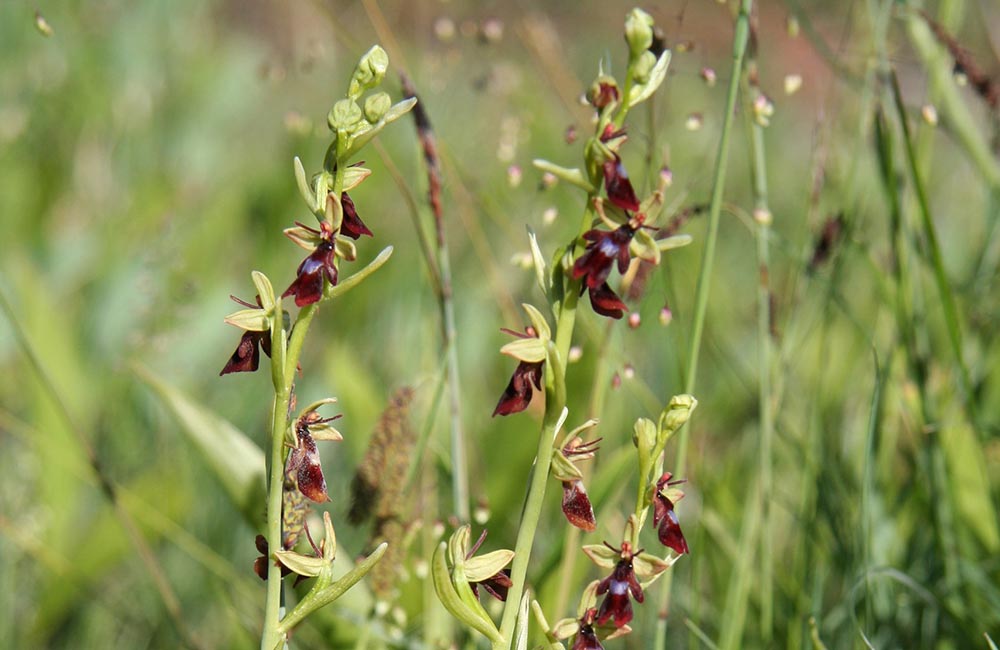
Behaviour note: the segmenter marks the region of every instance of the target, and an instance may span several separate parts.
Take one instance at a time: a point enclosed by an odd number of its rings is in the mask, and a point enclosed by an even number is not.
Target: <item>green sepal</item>
[[[545,360],[547,349],[546,342],[538,338],[532,337],[531,338],[519,339],[508,343],[501,348],[500,352],[521,361],[529,363],[537,363]]]
[[[477,611],[468,605],[461,597],[452,581],[445,557],[449,545],[442,541],[435,551],[432,560],[431,572],[435,591],[442,604],[456,619],[478,631],[485,636],[492,642],[499,642],[502,638],[493,621],[484,612]]]
[[[633,568],[636,575],[640,580],[647,580],[652,581],[671,566],[672,562],[660,558],[649,553],[643,552],[633,557]]]
[[[647,509],[643,509],[643,518],[642,522],[637,515],[633,513],[629,517],[626,522],[623,538],[629,542],[634,549],[638,545],[639,533],[640,533]]]
[[[629,245],[630,251],[634,257],[636,257],[656,265],[660,263],[660,250],[656,241],[653,237],[647,230],[640,228],[635,233]]]
[[[329,571],[329,566],[327,562],[323,557],[309,556],[303,555],[293,551],[278,550],[273,553],[273,556],[294,573],[298,575],[309,577],[316,577],[325,571]]]
[[[342,225],[343,217],[343,207],[342,202],[333,192],[329,192],[326,197],[324,219],[329,225],[332,232],[339,232]]]
[[[657,246],[660,251],[666,251],[686,246],[690,244],[693,240],[691,236],[682,234],[669,237],[665,239],[657,241]]]
[[[225,317],[224,322],[230,324],[247,331],[268,331],[271,327],[271,321],[267,310],[258,308],[240,310]]]
[[[320,235],[302,226],[295,226],[284,229],[283,233],[298,246],[310,252],[314,251],[322,240]]]
[[[276,303],[273,287],[269,279],[261,272],[255,270],[251,272],[253,284],[254,284],[261,302],[262,307],[266,312],[270,313],[274,310]]]
[[[572,618],[565,618],[556,622],[551,631],[552,635],[557,639],[567,639],[573,636],[579,632],[580,628],[579,620]]]
[[[297,184],[300,194],[310,209],[314,213],[320,208],[316,202],[315,194],[309,186],[304,167],[300,159],[296,156],[293,161],[295,175]]]
[[[336,255],[341,258],[347,261],[354,261],[357,257],[357,250],[355,244],[351,239],[338,234],[335,238],[334,244]]]
[[[594,580],[584,589],[579,602],[577,613],[577,618],[582,620],[587,610],[596,606],[597,600],[596,591],[601,581],[599,580]]]
[[[665,50],[661,55],[649,72],[648,79],[643,83],[635,85],[630,89],[627,101],[628,109],[633,107],[649,98],[655,92],[665,79],[671,56],[670,50]]]
[[[529,303],[522,303],[522,307],[528,315],[530,322],[536,333],[538,339],[544,342],[551,340],[551,330],[546,320],[539,310]]]
[[[533,166],[542,171],[551,173],[558,178],[581,188],[589,193],[597,191],[580,169],[563,167],[549,161],[542,159],[536,159],[532,161]]]
[[[620,558],[620,552],[603,544],[596,545],[586,545],[582,547],[583,552],[599,567],[606,569],[611,569],[615,567]]]
[[[393,251],[393,246],[387,246],[367,265],[363,268],[340,282],[335,287],[325,282],[324,294],[324,298],[332,298],[343,294],[356,286],[386,263],[391,256]]]
[[[583,476],[582,472],[564,455],[561,449],[557,449],[552,457],[550,473],[557,480],[564,482],[568,482],[576,480],[581,480]]]
[[[511,562],[515,555],[512,550],[505,549],[501,549],[481,555],[477,555],[464,561],[464,571],[466,579],[470,582],[480,582],[494,576]]]
[[[372,174],[372,170],[362,167],[349,167],[344,170],[343,191],[348,191],[352,190],[362,183],[366,178]]]

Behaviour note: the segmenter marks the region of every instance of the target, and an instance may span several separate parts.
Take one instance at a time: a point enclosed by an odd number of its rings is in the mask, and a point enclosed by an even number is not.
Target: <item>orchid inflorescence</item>
[[[373,173],[351,159],[385,126],[406,114],[417,101],[410,98],[393,105],[387,93],[377,90],[388,70],[388,58],[382,47],[374,46],[358,61],[344,98],[335,103],[326,120],[333,135],[321,170],[309,179],[299,158],[294,159],[294,172],[301,196],[319,224],[316,228],[297,221],[283,233],[308,253],[295,270],[295,277],[279,297],[267,276],[257,270],[251,273],[256,292],[255,304],[234,298],[244,308],[227,317],[226,322],[244,330],[240,343],[220,374],[257,371],[262,350],[269,357],[276,401],[272,415],[270,472],[267,509],[267,535],[258,535],[256,545],[262,555],[255,563],[255,572],[269,582],[261,647],[269,649],[283,646],[291,629],[312,612],[336,599],[371,570],[385,551],[384,543],[346,575],[334,580],[333,565],[336,555],[336,539],[329,513],[324,513],[325,538],[316,544],[305,522],[309,502],[324,503],[330,500],[317,442],[342,440],[342,436],[330,423],[341,415],[322,416],[318,409],[336,401],[332,398],[320,400],[293,417],[296,402],[294,385],[305,335],[319,306],[363,281],[387,260],[393,249],[387,247],[364,268],[342,281],[339,265],[358,259],[357,239],[374,236],[348,192],[354,190]],[[298,579],[317,578],[311,589],[288,614],[281,616],[281,578],[293,572]],[[290,296],[299,310],[294,322],[281,303]],[[294,550],[304,531],[312,549],[304,555]]]

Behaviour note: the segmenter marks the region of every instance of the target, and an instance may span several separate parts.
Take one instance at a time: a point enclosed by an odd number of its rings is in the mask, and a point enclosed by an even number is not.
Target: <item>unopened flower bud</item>
[[[667,407],[661,415],[663,430],[670,432],[676,431],[687,422],[691,414],[697,405],[697,400],[691,395],[684,394],[672,397]]]
[[[600,110],[613,103],[616,103],[620,97],[620,92],[617,83],[613,78],[606,75],[600,75],[593,83],[587,93],[587,100],[591,105]]]
[[[921,107],[921,113],[922,117],[927,124],[931,126],[936,126],[938,123],[938,114],[935,107],[929,103]]]
[[[701,129],[703,125],[704,119],[703,115],[698,112],[693,112],[687,117],[685,123],[685,128],[689,131],[697,131]]]
[[[717,75],[713,68],[708,67],[704,67],[701,71],[701,76],[705,83],[710,87],[714,87],[716,83],[717,79]]]
[[[633,75],[637,83],[644,84],[649,81],[650,75],[657,62],[656,56],[651,52],[647,50],[640,55],[633,68]]]
[[[640,326],[641,322],[641,318],[639,312],[633,312],[629,314],[628,320],[628,324],[631,329],[636,329]]]
[[[383,118],[390,108],[392,103],[388,94],[384,92],[378,92],[366,98],[363,111],[365,119],[373,125]]]
[[[373,88],[381,83],[387,71],[389,61],[387,53],[380,46],[375,45],[361,57],[351,79],[348,94],[350,98],[357,99],[366,90]]]
[[[652,17],[641,9],[635,8],[627,15],[625,23],[625,36],[632,56],[636,57],[649,48],[653,41],[653,26],[654,22]]]
[[[523,177],[523,173],[521,167],[518,165],[510,165],[507,170],[507,177],[509,188],[517,188],[520,184]]]
[[[328,124],[331,130],[335,132],[342,130],[349,130],[360,121],[364,118],[361,107],[354,101],[350,99],[344,99],[335,103],[328,115]]]
[[[672,311],[666,303],[661,309],[659,313],[659,320],[661,325],[665,326],[669,325],[672,321]]]
[[[802,76],[797,74],[790,74],[785,76],[784,81],[784,91],[786,95],[791,95],[797,92],[801,88],[803,81]]]

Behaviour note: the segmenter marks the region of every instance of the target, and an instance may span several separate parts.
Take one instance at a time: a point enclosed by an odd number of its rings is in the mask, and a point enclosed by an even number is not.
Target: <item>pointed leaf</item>
[[[134,370],[156,393],[181,424],[182,430],[201,453],[206,462],[221,483],[227,494],[249,523],[258,528],[264,524],[262,505],[265,501],[265,467],[264,454],[251,439],[230,423],[197,403],[169,384],[159,379],[146,369],[135,365]]]
[[[436,594],[444,607],[456,618],[461,622],[477,630],[493,642],[497,642],[502,638],[493,621],[474,610],[463,601],[452,582],[445,558],[447,545],[445,542],[441,542],[434,554],[432,560],[432,578]]]

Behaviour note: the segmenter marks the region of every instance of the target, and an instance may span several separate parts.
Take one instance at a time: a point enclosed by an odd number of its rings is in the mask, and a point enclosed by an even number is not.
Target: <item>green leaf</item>
[[[264,454],[249,437],[229,422],[199,404],[168,383],[159,379],[149,370],[137,365],[134,370],[154,391],[182,425],[181,429],[202,455],[206,463],[221,483],[226,493],[248,521],[254,526],[259,528],[264,526],[264,514],[261,505],[266,502],[265,487],[265,465]]]

